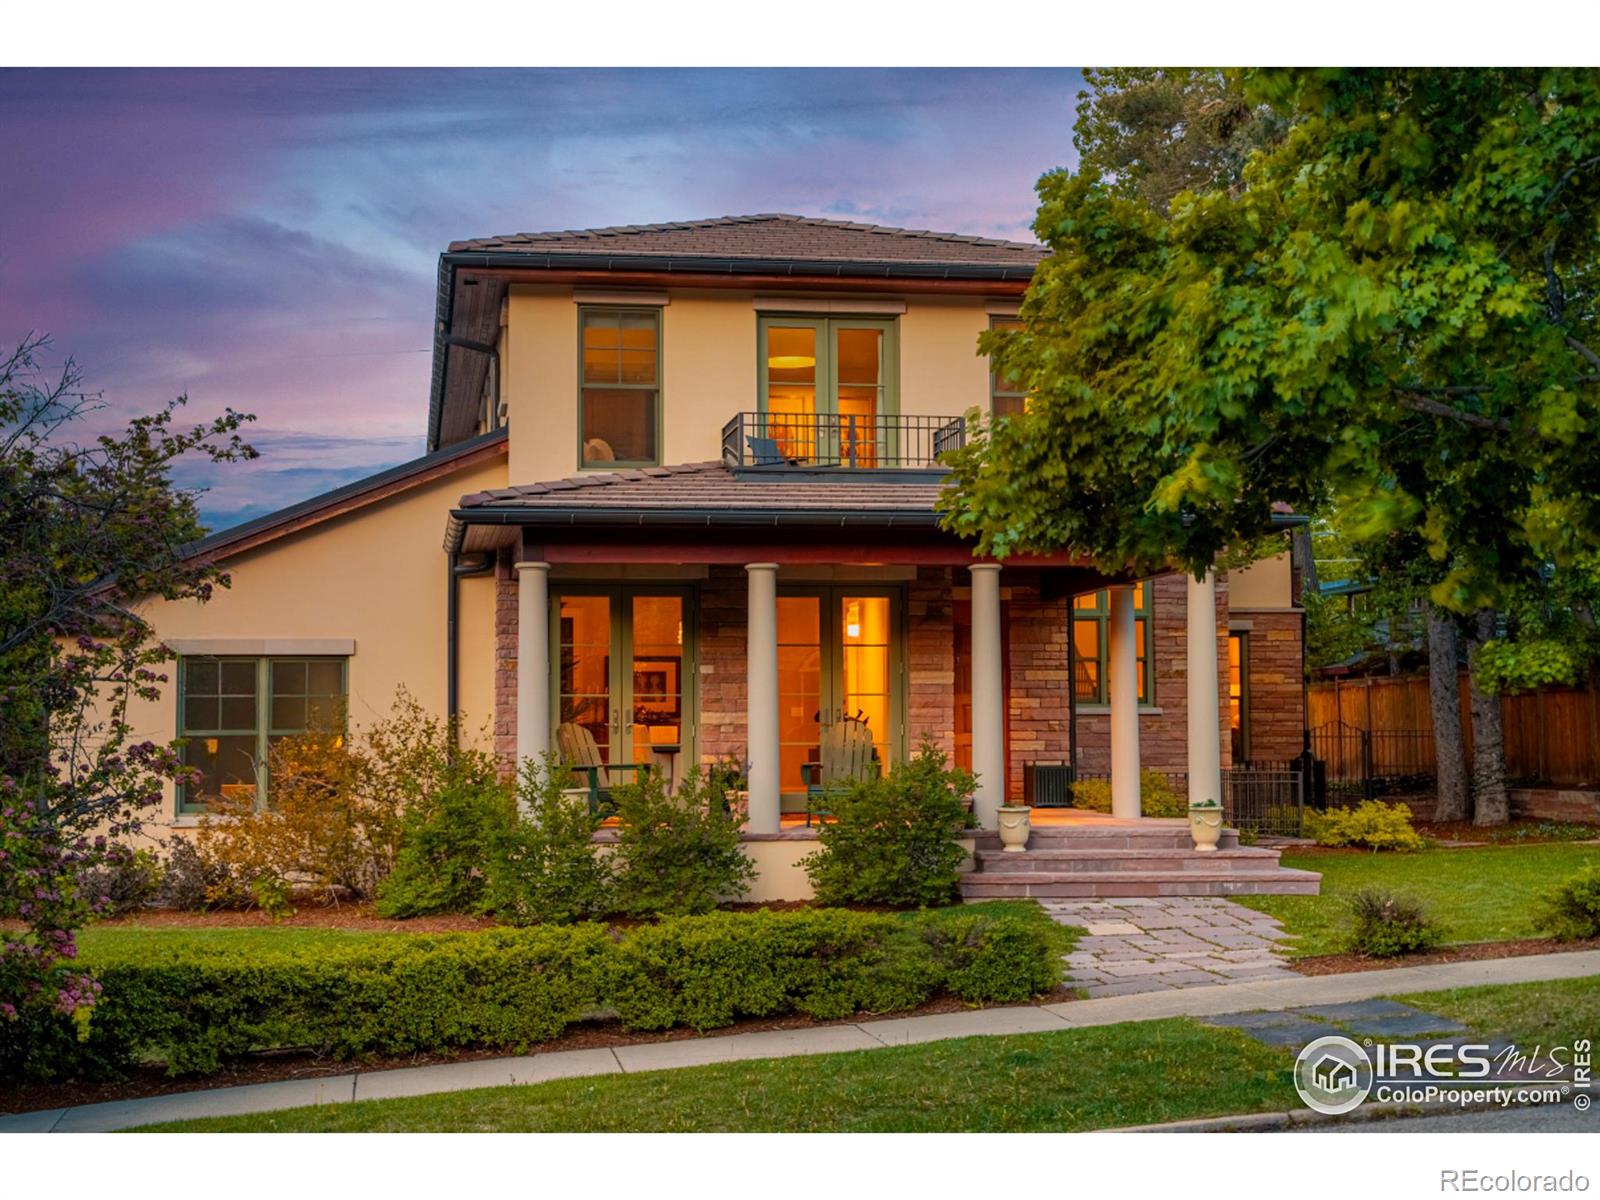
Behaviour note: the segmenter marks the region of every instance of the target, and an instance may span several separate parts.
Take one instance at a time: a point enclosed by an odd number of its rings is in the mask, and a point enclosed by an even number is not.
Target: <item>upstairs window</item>
[[[232,801],[259,803],[268,792],[267,763],[272,744],[284,737],[331,727],[342,719],[346,693],[346,659],[338,658],[186,657],[180,661],[179,734],[184,740],[183,762],[201,773],[200,782],[179,789],[178,812],[204,812],[210,796]]]
[[[580,467],[641,466],[660,465],[660,312],[656,309],[581,308],[580,313],[581,364],[579,410]]]
[[[1109,595],[1106,590],[1075,598],[1072,608],[1072,632],[1074,659],[1074,688],[1076,701],[1091,704],[1107,704]],[[1134,585],[1135,637],[1139,704],[1153,705],[1153,685],[1150,671],[1152,634],[1151,589],[1145,581]]]
[[[1026,410],[1026,392],[1020,389],[1020,381],[1011,376],[1003,377],[996,373],[990,373],[990,404],[991,416],[995,418],[1020,415]],[[1024,324],[1019,318],[1001,317],[992,317],[989,327],[994,330],[1020,330]]]

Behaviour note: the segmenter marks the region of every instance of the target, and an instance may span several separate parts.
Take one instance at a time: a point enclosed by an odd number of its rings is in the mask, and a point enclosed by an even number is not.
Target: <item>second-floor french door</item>
[[[777,598],[780,737],[780,787],[790,809],[803,808],[806,783],[803,764],[821,762],[823,740],[838,735],[837,725],[850,721],[870,738],[876,763],[883,769],[900,754],[904,719],[904,695],[897,591],[853,586],[784,589]]]
[[[685,589],[651,587],[570,585],[555,588],[551,608],[553,745],[580,761],[591,755],[601,764],[643,763],[667,773],[670,783],[680,766],[694,762],[692,748],[694,697],[692,608]]]
[[[883,419],[898,412],[898,369],[894,320],[872,318],[762,317],[759,330],[760,408],[766,419],[766,435],[773,438],[784,457],[829,465],[877,466],[881,460],[893,460],[892,425]]]

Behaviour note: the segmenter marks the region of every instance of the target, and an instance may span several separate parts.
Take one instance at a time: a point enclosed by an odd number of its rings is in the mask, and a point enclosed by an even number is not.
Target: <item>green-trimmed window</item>
[[[661,414],[660,363],[660,309],[580,308],[579,462],[582,467],[638,466],[659,465]]]
[[[1001,377],[998,373],[990,372],[990,410],[993,417],[1022,415],[1026,406],[1026,392],[1020,389],[1020,381],[1013,376]],[[991,317],[990,328],[994,330],[1015,330],[1023,328],[1023,323],[1019,318],[1007,317]]]
[[[1072,609],[1072,626],[1075,698],[1081,703],[1107,704],[1109,594],[1103,590],[1075,598]],[[1135,635],[1139,704],[1150,705],[1154,703],[1152,673],[1150,669],[1152,640],[1152,589],[1142,580],[1134,587]]]
[[[179,664],[179,734],[184,740],[184,764],[202,772],[199,784],[179,788],[178,812],[204,812],[208,796],[238,801],[257,801],[268,794],[267,762],[271,745],[280,738],[328,727],[342,719],[346,690],[346,660],[341,657],[184,657]]]

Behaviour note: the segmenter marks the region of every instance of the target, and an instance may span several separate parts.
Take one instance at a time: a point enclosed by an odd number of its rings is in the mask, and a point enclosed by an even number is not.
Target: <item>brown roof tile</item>
[[[459,506],[464,509],[588,509],[598,511],[766,510],[794,513],[898,513],[931,519],[940,485],[925,478],[909,481],[860,476],[841,471],[837,474],[786,474],[783,470],[737,475],[719,461],[628,471],[588,473],[575,478],[524,485],[463,496]]]
[[[966,264],[1036,265],[1048,252],[1040,245],[955,233],[913,230],[787,214],[756,214],[657,224],[515,234],[452,242],[450,252],[507,252],[698,257]]]

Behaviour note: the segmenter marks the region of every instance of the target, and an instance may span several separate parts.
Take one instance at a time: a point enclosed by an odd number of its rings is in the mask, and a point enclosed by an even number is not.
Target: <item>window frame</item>
[[[991,419],[1021,415],[1026,412],[1027,391],[1003,389],[1000,385],[1000,377],[992,368],[989,373],[989,398],[988,411]],[[1021,329],[1024,325],[1020,318],[1015,316],[992,314],[989,319],[988,329],[992,331],[1005,327]],[[997,399],[1016,400],[1021,406],[1016,413],[997,413],[996,408]]]
[[[663,463],[664,421],[664,324],[662,307],[652,305],[597,304],[579,304],[577,308],[576,441],[577,468],[581,471],[605,471],[659,466]],[[619,459],[602,463],[588,463],[584,458],[585,392],[590,387],[613,390],[654,391],[655,397],[652,418],[655,424],[655,457],[648,459]],[[655,330],[655,380],[653,384],[618,383],[601,385],[587,383],[584,371],[584,335],[587,317],[591,314],[647,316],[653,321]]]
[[[758,412],[768,413],[768,330],[772,328],[812,328],[816,335],[816,412],[838,413],[838,371],[834,343],[836,326],[877,329],[883,333],[881,390],[883,404],[880,416],[900,415],[898,317],[877,314],[851,315],[847,313],[820,314],[764,312],[758,314],[756,337]],[[821,406],[825,394],[831,409]]]
[[[1069,622],[1068,637],[1074,661],[1082,661],[1084,656],[1077,648],[1075,639],[1077,622],[1094,625],[1097,631],[1097,691],[1094,697],[1078,695],[1076,677],[1068,680],[1075,705],[1104,706],[1109,704],[1108,684],[1109,648],[1108,628],[1109,618],[1109,594],[1107,588],[1069,598]],[[1138,701],[1139,707],[1152,708],[1156,704],[1154,661],[1154,593],[1153,580],[1138,580],[1143,600],[1134,607],[1138,659],[1144,663],[1143,686]],[[1080,607],[1079,600],[1092,596],[1096,605]],[[1138,637],[1137,631],[1142,623],[1143,637]]]
[[[340,668],[339,698],[347,704],[349,693],[349,657],[345,655],[282,654],[278,655],[214,655],[196,654],[177,657],[176,724],[177,737],[186,743],[193,738],[252,735],[256,741],[255,755],[256,777],[255,806],[259,811],[269,803],[269,751],[271,739],[306,732],[278,730],[272,723],[271,668],[275,662],[337,662]],[[210,730],[191,733],[187,728],[185,717],[187,694],[187,664],[197,661],[228,662],[252,662],[255,669],[255,692],[256,728],[252,730]],[[199,816],[208,811],[204,801],[189,798],[186,785],[177,784],[174,813],[179,816]]]

